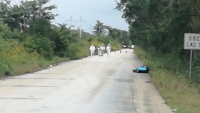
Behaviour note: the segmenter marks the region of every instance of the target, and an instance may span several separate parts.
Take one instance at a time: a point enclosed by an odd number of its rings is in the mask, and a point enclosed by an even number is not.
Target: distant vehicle
[[[121,46],[124,48],[127,48],[127,46],[125,45]]]
[[[132,49],[134,48],[134,45],[131,45],[127,46],[127,48]]]
[[[134,47],[134,45],[131,45],[131,49],[135,48]]]
[[[134,69],[133,72],[140,73],[148,73],[149,71],[149,67],[147,66],[141,66],[141,67]]]

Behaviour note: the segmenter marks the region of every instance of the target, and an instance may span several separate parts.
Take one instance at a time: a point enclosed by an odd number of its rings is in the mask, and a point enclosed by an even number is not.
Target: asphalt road
[[[127,49],[127,54],[125,49],[121,54],[118,50],[116,53],[112,52],[110,56],[105,55],[102,57],[97,56],[84,58],[84,59],[72,61],[60,64],[41,71],[29,74],[7,78],[0,81],[0,113],[171,113],[169,107],[166,106],[164,101],[161,97],[159,93],[154,86],[150,81],[150,76],[147,74],[143,74],[133,73],[132,70],[137,67],[142,65],[142,63],[135,55],[131,49]]]

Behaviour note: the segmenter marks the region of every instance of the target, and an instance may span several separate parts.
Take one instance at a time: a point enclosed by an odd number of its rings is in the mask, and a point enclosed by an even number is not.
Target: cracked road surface
[[[132,70],[137,67],[142,65],[142,62],[133,54],[133,50],[129,49],[123,49],[121,54],[119,51],[115,52],[112,52],[110,56],[105,55],[102,57],[96,56],[92,57],[88,57],[80,60],[76,60],[59,64],[59,66],[54,66],[44,70],[24,75],[12,77],[7,78],[0,81],[0,113],[171,113],[169,107],[163,103],[166,103],[162,98],[157,90],[152,83],[146,81],[150,81],[150,76],[147,74],[143,74],[133,73]]]

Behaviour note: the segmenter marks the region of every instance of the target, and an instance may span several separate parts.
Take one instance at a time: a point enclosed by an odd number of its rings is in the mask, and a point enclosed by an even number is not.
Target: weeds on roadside
[[[175,70],[167,69],[162,65],[167,61],[163,61],[167,59],[160,58],[153,56],[149,53],[143,50],[142,48],[135,46],[134,50],[136,55],[142,59],[144,63],[150,66],[151,68],[150,73],[153,82],[165,100],[167,105],[168,105],[172,108],[177,109],[177,113],[199,113],[200,109],[200,93],[199,91],[200,85],[195,83],[191,83],[188,79],[187,80],[184,76],[185,73],[181,73],[181,69],[178,73],[176,69]],[[174,68],[180,69],[179,65],[172,64],[171,62],[168,62],[169,66],[171,65],[172,68]],[[168,59],[173,60],[173,56],[170,57],[172,58],[168,58]],[[165,57],[169,57],[171,56],[167,56]]]

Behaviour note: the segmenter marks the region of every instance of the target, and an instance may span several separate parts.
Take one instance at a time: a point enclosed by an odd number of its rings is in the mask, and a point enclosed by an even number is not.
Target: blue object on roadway
[[[149,71],[149,67],[147,66],[144,66],[137,68],[134,70],[133,71],[133,72],[142,73],[148,73]]]
[[[139,67],[138,70],[143,71],[147,71],[147,67]]]

